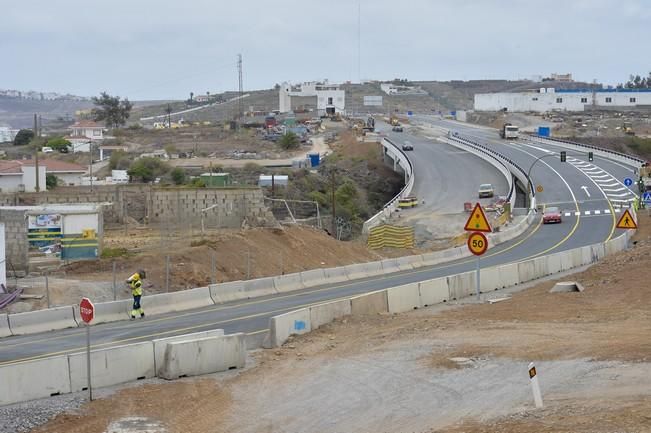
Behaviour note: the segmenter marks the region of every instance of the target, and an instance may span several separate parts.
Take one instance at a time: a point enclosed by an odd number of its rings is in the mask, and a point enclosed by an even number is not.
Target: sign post
[[[86,350],[87,356],[87,373],[89,396],[89,400],[92,401],[93,399],[92,393],[91,374],[91,366],[90,343],[90,323],[94,317],[94,305],[89,299],[84,297],[80,303],[80,311],[82,319],[85,323],[86,329],[86,340],[87,346]]]
[[[488,247],[488,241],[486,237],[482,232],[492,232],[490,225],[480,204],[478,202],[474,208],[465,225],[463,230],[474,232],[469,235],[467,244],[470,252],[477,256],[476,269],[476,290],[477,300],[481,300],[480,267],[480,256],[485,253]]]

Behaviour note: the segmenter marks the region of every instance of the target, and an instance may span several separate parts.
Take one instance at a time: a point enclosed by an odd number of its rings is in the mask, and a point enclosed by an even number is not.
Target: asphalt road
[[[538,195],[539,203],[559,205],[565,214],[562,225],[542,225],[540,219],[525,233],[516,239],[491,248],[481,259],[482,266],[490,266],[527,259],[605,241],[618,234],[614,227],[617,214],[608,199],[608,192],[600,191],[595,180],[611,184],[610,177],[615,180],[630,176],[632,168],[600,159],[583,168],[584,162],[578,159],[573,163],[561,163],[558,157],[551,155],[535,164],[532,170],[535,183],[543,185],[544,191]],[[100,348],[222,327],[227,333],[240,332],[259,335],[265,332],[271,316],[312,304],[399,285],[469,271],[475,269],[475,259],[469,258],[433,267],[334,285],[318,287],[281,295],[242,301],[190,311],[157,316],[131,322],[119,322],[92,326],[92,348]],[[82,351],[85,346],[85,330],[75,328],[32,335],[8,337],[0,340],[0,365],[19,361]],[[536,158],[558,150],[523,141],[507,142],[500,139],[495,131],[462,126],[456,123],[424,118],[423,121],[450,128],[475,137],[528,168]],[[432,152],[414,152],[421,171],[427,173],[430,167],[438,167],[443,149],[432,143]],[[146,296],[142,304],[146,310]],[[594,176],[607,176],[596,180]]]

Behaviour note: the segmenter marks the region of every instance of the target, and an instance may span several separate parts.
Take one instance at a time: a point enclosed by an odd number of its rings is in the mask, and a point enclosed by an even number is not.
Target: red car
[[[561,213],[558,207],[550,207],[546,208],[543,214],[543,224],[554,223],[560,223],[562,222]]]

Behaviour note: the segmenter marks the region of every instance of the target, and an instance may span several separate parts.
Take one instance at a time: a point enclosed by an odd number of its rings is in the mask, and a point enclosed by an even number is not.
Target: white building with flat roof
[[[317,97],[317,110],[319,115],[331,115],[337,113],[345,113],[345,91],[340,89],[338,85],[331,84],[326,80],[322,82],[307,82],[294,86],[287,82],[283,83],[279,90],[279,109],[280,113],[286,113],[292,111],[291,100],[292,97]]]
[[[651,108],[651,89],[631,89],[561,90],[550,88],[541,88],[536,91],[513,93],[501,93],[475,94],[474,101],[474,110],[479,111],[491,111],[528,112],[571,111],[583,111],[594,108],[604,110],[610,109],[619,110],[633,110],[643,108]]]

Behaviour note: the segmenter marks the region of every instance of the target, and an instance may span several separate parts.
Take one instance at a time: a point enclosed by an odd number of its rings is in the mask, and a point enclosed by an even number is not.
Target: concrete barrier
[[[398,272],[401,270],[398,263],[396,259],[386,259],[381,261],[382,271],[385,274],[389,274]],[[413,270],[413,267],[408,268]]]
[[[236,281],[212,285],[209,286],[211,298],[215,304],[219,304],[228,302],[257,297],[272,295],[277,293],[274,284],[274,277],[267,277],[245,281]]]
[[[47,397],[71,392],[68,362],[68,356],[59,356],[1,366],[0,367],[0,405],[4,405]]]
[[[362,315],[382,313],[388,312],[388,303],[386,290],[381,290],[379,291],[373,292],[358,296],[353,297],[350,299],[351,303],[351,315]]]
[[[380,261],[363,263],[344,266],[348,277],[351,280],[371,277],[384,274],[384,272]]]
[[[447,278],[444,277],[425,281],[419,283],[420,302],[422,306],[428,306],[440,303],[449,299],[449,289],[447,283]]]
[[[322,326],[331,322],[335,319],[351,314],[351,303],[349,299],[340,300],[321,304],[310,307],[310,317],[311,329],[314,330]]]
[[[583,265],[588,265],[594,263],[594,259],[591,246],[585,246],[580,248],[581,252],[582,259],[581,260]]]
[[[311,269],[313,270],[305,271],[300,273],[300,277],[304,287],[308,288],[309,287],[313,287],[325,284],[331,281],[326,281],[324,271],[323,269]]]
[[[511,287],[516,285],[520,283],[518,271],[518,267],[516,263],[511,263],[513,264],[508,264],[499,266],[498,271],[500,280],[503,287]]]
[[[152,340],[153,348],[155,373],[158,377],[159,370],[162,368],[166,346],[168,343],[187,340],[218,336],[224,335],[224,329],[215,329],[213,330],[205,331],[158,339]]]
[[[399,313],[413,310],[421,307],[420,293],[419,288],[419,283],[412,283],[390,288],[387,289],[387,299],[388,311],[391,313]]]
[[[476,291],[476,272],[472,271],[447,277],[449,290],[450,290],[450,298],[455,299],[459,299],[474,294]]]
[[[8,315],[6,314],[0,314],[0,338],[3,337],[11,336],[12,334],[9,325],[8,319]]]
[[[244,286],[244,281],[239,280],[230,282],[209,285],[211,298],[215,304],[219,304],[233,301],[243,299],[246,297]]]
[[[91,351],[91,376],[92,386],[99,388],[149,378],[155,377],[154,359],[152,342],[144,342]],[[80,391],[87,388],[87,360],[85,352],[68,355],[70,386],[72,392]]]
[[[310,310],[309,308],[305,308],[272,317],[269,323],[269,335],[271,347],[279,347],[287,340],[290,335],[307,333],[311,331]]]
[[[246,295],[246,299],[259,297],[277,294],[278,292],[275,282],[273,277],[265,277],[267,278],[262,278],[244,281],[244,290]]]
[[[215,305],[210,295],[210,289],[207,287],[200,287],[194,289],[184,290],[168,293],[146,296],[142,296],[141,305],[146,314],[153,315],[186,310]]]
[[[64,306],[47,309],[21,313],[11,314],[8,315],[9,326],[13,335],[17,335],[30,334],[74,327],[78,326],[72,306]]]
[[[537,278],[535,271],[535,264],[533,259],[529,260],[517,263],[518,274],[518,278],[520,282],[526,282],[531,281]]]
[[[159,377],[170,380],[186,376],[195,376],[244,367],[246,354],[245,334],[239,333],[229,335],[200,338],[167,343],[162,367],[159,371]]]
[[[571,267],[572,269],[580,267],[583,265],[583,258],[581,248],[578,248],[568,251],[571,259]]]
[[[604,244],[599,243],[601,244],[596,244],[591,246],[592,254],[595,262],[600,260],[604,258],[605,256],[605,248]]]
[[[324,275],[328,283],[335,283],[347,281],[349,280],[345,267],[336,267],[334,268],[327,268],[323,269]]]
[[[132,308],[132,300],[126,299],[127,300],[122,300],[98,303],[94,303],[95,310],[94,317],[92,324],[106,323],[124,320],[128,319],[130,316],[130,312]],[[81,321],[80,316],[79,305],[75,305],[73,306],[75,318]]]
[[[560,272],[563,270],[562,262],[562,254],[557,253],[545,257],[547,261],[547,267],[549,276]]]
[[[285,275],[273,277],[274,285],[276,290],[280,293],[288,292],[303,289],[304,287],[302,282],[300,273],[294,273]]]
[[[407,270],[411,268],[414,269],[420,268],[424,266],[423,257],[422,255],[416,255],[410,256],[400,257],[396,259],[401,270]]]
[[[501,281],[499,273],[499,268],[496,266],[481,269],[480,284],[480,289],[482,293],[494,291],[494,290],[503,288],[504,286]]]

